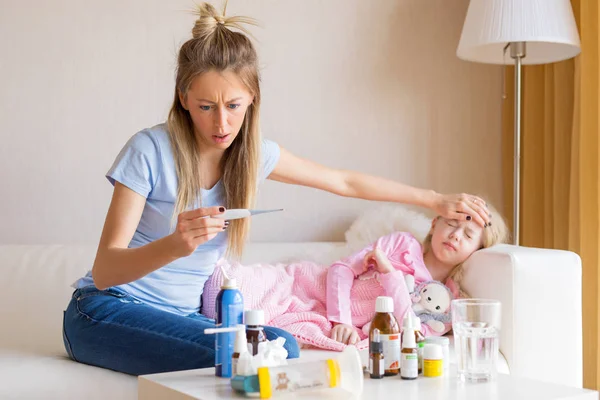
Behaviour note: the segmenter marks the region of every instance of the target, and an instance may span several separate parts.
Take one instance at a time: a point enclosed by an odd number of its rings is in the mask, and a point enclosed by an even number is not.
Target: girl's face
[[[211,70],[195,78],[186,94],[180,94],[180,100],[184,108],[189,111],[192,120],[194,124],[196,137],[200,144],[205,147],[226,150],[237,136],[241,128],[247,108],[253,102],[253,97],[239,78],[234,72],[227,70],[220,72]]]
[[[448,220],[440,217],[433,220],[431,229],[432,237],[431,249],[435,257],[441,262],[450,266],[455,266],[463,262],[474,252],[482,247],[483,239],[483,229],[480,225],[473,221],[466,221]]]

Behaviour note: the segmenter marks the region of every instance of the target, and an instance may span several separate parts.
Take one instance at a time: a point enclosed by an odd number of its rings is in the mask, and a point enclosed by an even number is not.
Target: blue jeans
[[[215,362],[215,336],[203,334],[204,329],[214,327],[214,321],[198,313],[187,316],[181,316],[154,308],[117,289],[99,290],[91,285],[74,291],[72,298],[64,314],[63,337],[66,350],[71,359],[76,361],[133,375],[138,375],[181,370],[213,367]],[[285,347],[288,352],[288,358],[297,358],[299,354],[299,347],[292,335],[285,331],[271,327],[264,327],[268,341],[282,337],[286,338]]]

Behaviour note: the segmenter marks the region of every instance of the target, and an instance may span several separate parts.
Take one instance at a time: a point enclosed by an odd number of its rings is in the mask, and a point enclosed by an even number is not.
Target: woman
[[[266,179],[318,188],[343,196],[414,204],[429,208],[446,217],[463,220],[473,219],[483,227],[491,221],[483,200],[470,195],[444,195],[353,172],[334,170],[294,156],[271,141],[261,140],[259,132],[260,91],[257,54],[250,40],[243,34],[229,28],[245,31],[242,23],[252,22],[247,18],[222,16],[208,3],[199,7],[199,17],[192,30],[193,38],[184,43],[179,51],[174,101],[166,123],[138,132],[125,145],[107,175],[114,191],[92,270],[74,284],[76,289],[65,313],[63,335],[67,352],[74,360],[135,375],[212,366],[214,362],[214,337],[202,333],[214,323],[198,313],[203,286],[213,272],[216,261],[226,253],[236,256],[241,254],[248,229],[248,220],[225,221],[210,217],[224,212],[226,208],[252,208],[258,184]],[[298,345],[288,333],[272,328],[266,328],[268,339],[285,336],[289,357],[298,357]]]

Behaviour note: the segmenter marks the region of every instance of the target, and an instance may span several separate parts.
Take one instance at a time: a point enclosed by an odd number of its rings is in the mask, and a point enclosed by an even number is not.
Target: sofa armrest
[[[583,382],[582,361],[582,302],[581,259],[577,254],[568,251],[532,248],[509,245],[499,245],[474,253],[465,264],[462,287],[471,297],[499,299],[502,303],[502,324],[500,338],[500,350],[507,360],[511,374],[571,386],[581,387]]]

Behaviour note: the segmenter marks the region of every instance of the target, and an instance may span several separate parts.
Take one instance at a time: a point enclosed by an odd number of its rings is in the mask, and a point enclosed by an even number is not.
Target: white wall
[[[486,194],[496,205],[501,201],[500,148],[501,69],[457,60],[455,53],[468,0],[326,0],[230,0],[228,14],[252,15],[263,23],[263,29],[255,29],[263,70],[263,134],[295,153],[334,167],[358,170],[441,191],[465,191]],[[194,19],[187,11],[193,6],[192,0],[106,0],[99,2],[75,0],[32,1],[0,0],[0,116],[2,140],[0,146],[0,243],[97,243],[112,190],[104,175],[124,142],[136,131],[164,120],[172,97],[175,56],[179,45],[189,38]],[[323,192],[269,182],[263,186],[259,199],[259,207],[284,207],[287,212],[255,219],[251,239],[261,241],[343,240],[343,232],[360,211],[375,205],[366,201],[340,198]]]

